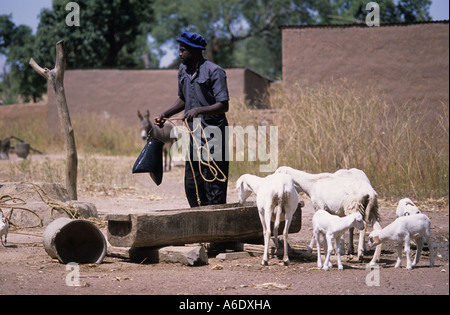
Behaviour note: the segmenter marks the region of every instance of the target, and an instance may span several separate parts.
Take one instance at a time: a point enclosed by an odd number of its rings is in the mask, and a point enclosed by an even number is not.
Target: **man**
[[[219,127],[221,139],[221,146],[215,145],[211,154],[205,154],[210,158],[214,155],[217,166],[220,170],[216,176],[211,173],[211,169],[203,164],[199,166],[197,151],[193,148],[192,137],[189,152],[189,158],[186,162],[185,175],[185,191],[190,207],[226,203],[227,183],[229,163],[225,156],[227,141],[225,137],[225,128],[228,124],[225,114],[229,107],[229,98],[225,71],[217,65],[203,58],[202,51],[206,49],[207,42],[201,35],[184,31],[177,40],[180,44],[179,55],[182,62],[179,69],[178,78],[178,98],[172,106],[155,118],[155,124],[161,128],[164,124],[166,119],[184,110],[183,119],[187,121],[191,131],[198,127],[192,122],[196,118],[201,119],[201,128],[212,127]],[[205,147],[206,141],[212,138],[205,139],[201,136],[201,145]],[[220,136],[215,133],[215,137]],[[213,161],[208,161],[213,165]]]

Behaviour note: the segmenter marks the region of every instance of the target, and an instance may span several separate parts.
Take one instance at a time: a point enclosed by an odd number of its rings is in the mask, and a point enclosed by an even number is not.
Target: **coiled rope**
[[[26,203],[23,199],[10,196],[11,195],[5,195],[0,197],[0,211],[6,219],[9,226],[13,226],[19,229],[42,227],[43,223],[42,219],[37,212],[31,209],[26,207]],[[39,185],[32,183],[28,183],[33,186],[41,198],[43,202],[47,204],[50,208],[51,213],[51,218],[54,219],[53,213],[56,209],[56,211],[61,211],[65,213],[72,219],[76,219],[80,217],[79,209],[77,209],[70,203],[67,204],[49,197],[47,193]],[[38,219],[39,223],[35,225],[29,226],[25,226],[18,224],[11,220],[14,210],[21,210],[29,212],[36,216]],[[10,211],[5,215],[3,212],[2,208],[6,208]]]
[[[227,177],[219,167],[213,158],[211,159],[210,147],[204,129],[200,123],[196,126],[194,130],[191,130],[188,123],[185,119],[178,117],[172,118],[164,118],[175,126],[174,120],[182,120],[188,132],[195,143],[197,156],[199,165],[199,172],[203,180],[207,182],[212,182],[216,180],[223,182],[227,181]],[[188,152],[188,159],[193,175],[196,193],[197,201],[198,205],[201,206],[201,202],[198,190],[198,186],[195,174],[194,172],[193,163],[190,156],[190,152]],[[199,144],[194,134],[198,129],[196,128],[200,128],[202,133],[205,140],[205,146]],[[210,172],[214,177],[211,179],[206,178],[201,170],[201,165],[204,165],[208,167]],[[202,150],[206,150],[207,155],[206,163],[202,158]],[[189,143],[186,136],[184,139],[186,147],[189,148]],[[220,172],[221,177],[218,176]]]
[[[19,198],[15,198],[9,195],[5,195],[0,197],[0,211],[7,222],[8,226],[13,226],[18,229],[33,228],[42,226],[42,218],[35,211],[25,207],[26,203],[25,201]],[[34,215],[39,219],[39,223],[37,225],[29,226],[22,226],[12,221],[11,219],[14,210],[22,210],[30,212]],[[5,215],[3,212],[2,208],[10,208],[9,212]]]

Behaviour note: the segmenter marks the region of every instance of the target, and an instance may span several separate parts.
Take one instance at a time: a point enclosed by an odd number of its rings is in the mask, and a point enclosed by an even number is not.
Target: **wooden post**
[[[78,161],[74,133],[71,122],[63,85],[66,59],[64,44],[64,39],[56,43],[56,56],[55,67],[51,70],[40,67],[31,57],[29,64],[37,73],[46,78],[53,88],[58,106],[58,110],[62,131],[65,139],[66,161],[66,188],[72,200],[77,200],[77,169]]]

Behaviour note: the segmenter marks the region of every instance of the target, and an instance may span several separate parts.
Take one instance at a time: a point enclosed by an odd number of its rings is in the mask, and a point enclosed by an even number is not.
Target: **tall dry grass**
[[[275,112],[272,118],[272,125],[277,125],[279,129],[279,165],[284,165],[314,173],[333,172],[338,169],[356,167],[366,172],[376,190],[384,198],[408,196],[418,199],[447,197],[449,192],[449,117],[448,104],[442,104],[442,111],[436,114],[435,122],[427,125],[423,121],[424,116],[430,116],[423,104],[410,103],[393,105],[386,102],[370,89],[360,90],[344,82],[336,82],[332,84],[309,88],[293,87],[286,91],[281,84],[272,88],[269,97],[271,107]],[[248,110],[241,104],[231,111],[229,117],[230,123],[247,125],[255,118],[255,111]],[[246,172],[258,173],[258,161],[236,165],[243,162],[236,162],[231,167],[232,177]]]
[[[126,125],[114,118],[104,118],[103,115],[95,115],[78,114],[73,115],[72,122],[75,132],[75,136],[77,145],[77,149],[84,153],[92,153],[108,155],[138,155],[144,144],[140,136],[140,131],[137,126],[134,128]]]
[[[0,117],[0,139],[4,139],[8,137],[13,136],[17,137],[31,144],[32,147],[41,151],[45,151],[49,146],[53,146],[52,142],[49,136],[47,125],[38,120],[33,117],[23,117],[17,120],[13,120],[3,119],[3,117]],[[14,140],[12,140],[14,145]]]
[[[90,154],[81,154],[78,159],[78,190],[86,194],[113,196],[125,193],[129,194],[135,192],[134,182],[131,172],[131,167],[134,161],[134,157],[113,156],[115,157],[106,157],[102,155]],[[0,182],[51,182],[65,185],[65,156],[60,154],[54,154],[39,158],[34,157],[30,159],[10,161],[0,161]]]
[[[228,115],[230,125],[257,126],[264,120],[274,126],[279,126],[278,155],[279,166],[284,165],[314,173],[333,172],[341,168],[360,168],[367,174],[378,193],[384,199],[408,196],[418,200],[448,197],[449,191],[449,103],[443,104],[440,113],[432,113],[435,117],[433,123],[425,124],[423,116],[431,117],[422,104],[410,103],[393,105],[386,102],[369,88],[363,91],[341,81],[332,84],[309,88],[293,87],[286,91],[282,85],[274,86],[269,93],[270,110],[260,111],[248,108],[243,101],[233,100]],[[79,154],[84,156],[79,164],[86,189],[101,190],[103,184],[110,188],[125,189],[131,184],[128,175],[130,165],[143,147],[143,143],[136,128],[124,126],[113,119],[99,117],[74,115],[72,119]],[[13,135],[23,139],[36,148],[47,153],[64,153],[64,144],[58,132],[56,136],[50,134],[45,125],[30,118],[12,122],[0,119],[0,139]],[[38,166],[24,160],[13,168],[5,168],[6,163],[0,163],[0,180],[29,180],[63,182],[62,166],[52,160],[43,160]],[[261,161],[230,162],[230,176],[232,180],[244,173],[267,175],[259,172]],[[117,159],[109,164],[95,158],[95,154],[125,156],[131,159],[121,169]]]
[[[137,127],[135,128],[125,126],[113,119],[106,119],[102,116],[88,115],[73,115],[72,119],[78,156],[78,189],[86,193],[98,193],[108,195],[133,190],[133,180],[131,174],[131,168],[145,142],[140,139],[140,133]],[[51,133],[46,124],[29,117],[25,117],[14,121],[7,121],[0,119],[0,140],[13,135],[31,144],[32,147],[46,153],[43,157],[32,157],[26,160],[0,161],[0,181],[53,182],[65,185],[65,167],[64,144],[61,132]],[[15,145],[15,139],[11,143]]]
[[[72,125],[74,129],[75,140],[78,152],[90,154],[95,153],[109,155],[138,155],[144,144],[140,136],[140,132],[137,125],[136,128],[126,126],[121,122],[113,118],[106,119],[101,115],[76,114],[71,116]],[[14,121],[2,120],[0,116],[0,140],[13,135],[31,144],[31,146],[46,153],[56,153],[64,151],[64,141],[58,125],[55,132],[50,132],[47,123],[37,120],[32,117],[24,117]]]

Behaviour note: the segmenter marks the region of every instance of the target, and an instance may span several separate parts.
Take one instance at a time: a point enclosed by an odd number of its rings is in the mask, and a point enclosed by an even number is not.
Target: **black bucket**
[[[144,148],[141,152],[134,165],[132,169],[132,173],[149,173],[156,185],[160,185],[162,181],[163,173],[163,167],[162,152],[164,143],[158,139],[154,138],[148,138],[147,142]]]

